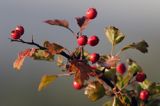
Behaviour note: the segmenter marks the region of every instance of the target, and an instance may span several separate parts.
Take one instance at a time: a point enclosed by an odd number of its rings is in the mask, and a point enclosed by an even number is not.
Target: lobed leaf
[[[58,78],[58,76],[56,75],[44,75],[41,79],[40,83],[38,87],[38,91],[40,91],[46,87]]]
[[[82,31],[87,28],[87,27],[89,23],[89,19],[88,19],[84,16],[80,17],[77,17],[75,18],[79,27],[80,27],[80,31]]]
[[[60,45],[55,43],[50,43],[49,41],[45,41],[44,43],[44,47],[47,48],[47,49],[51,55],[53,55],[61,53],[64,49],[65,48]]]
[[[26,57],[29,56],[27,57],[31,57],[34,51],[34,49],[27,49],[23,51],[18,54],[18,58],[15,60],[13,64],[13,68],[17,69],[15,70],[20,70]]]
[[[69,22],[66,20],[52,19],[54,20],[47,20],[44,22],[50,25],[56,25],[67,28],[69,27]]]
[[[110,42],[113,46],[114,45],[118,44],[123,41],[123,40],[125,37],[123,33],[117,28],[113,26],[108,26],[110,27],[106,27],[105,30],[105,34],[107,38]]]
[[[133,42],[133,43],[126,46],[121,49],[121,51],[124,51],[130,49],[136,49],[143,53],[148,53],[148,47],[149,47],[148,43],[144,40],[141,41],[136,43]]]
[[[84,93],[91,101],[95,101],[101,98],[105,95],[105,90],[102,84],[101,85],[98,81],[94,81],[94,82],[89,83],[85,89]]]

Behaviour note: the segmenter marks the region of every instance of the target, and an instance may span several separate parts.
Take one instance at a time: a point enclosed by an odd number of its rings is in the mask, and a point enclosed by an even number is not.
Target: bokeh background
[[[59,27],[46,25],[43,21],[49,19],[67,19],[70,23],[71,28],[76,31],[78,31],[78,28],[76,24],[75,17],[84,15],[86,10],[90,7],[94,7],[98,10],[98,15],[96,19],[91,22],[87,30],[84,31],[85,34],[90,35],[98,35],[101,41],[98,46],[94,47],[85,47],[91,52],[97,52],[105,54],[109,52],[111,48],[109,43],[106,39],[104,35],[104,27],[109,25],[113,25],[117,27],[121,30],[126,34],[126,38],[124,42],[120,45],[118,45],[117,49],[130,42],[135,41],[139,41],[143,39],[149,43],[149,53],[144,55],[139,52],[140,51],[130,50],[126,52],[122,55],[123,59],[130,57],[136,60],[142,66],[144,70],[147,74],[148,78],[153,81],[159,81],[160,69],[159,71],[160,49],[160,4],[159,0],[100,0],[0,0],[0,106],[99,106],[104,103],[108,99],[104,97],[104,98],[96,102],[90,102],[87,97],[83,95],[83,91],[77,91],[73,89],[72,84],[72,78],[60,78],[47,88],[40,92],[36,90],[42,75],[47,74],[59,73],[61,71],[54,65],[56,64],[42,61],[34,61],[31,59],[27,58],[21,71],[17,72],[12,68],[12,64],[16,57],[18,53],[26,48],[32,47],[30,46],[18,43],[11,43],[9,39],[10,35],[10,31],[17,25],[23,25],[25,28],[25,33],[23,37],[26,40],[31,40],[31,36],[34,35],[35,41],[41,43],[45,40],[56,42],[62,45],[71,50],[76,47],[76,42],[74,38],[69,31]]]

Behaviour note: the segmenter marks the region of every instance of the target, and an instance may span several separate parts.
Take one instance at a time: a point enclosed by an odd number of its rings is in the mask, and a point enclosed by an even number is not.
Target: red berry
[[[140,93],[139,97],[142,101],[146,101],[149,97],[149,91],[147,90],[142,90]]]
[[[19,39],[21,36],[20,32],[16,30],[11,31],[11,34],[10,35],[12,39]]]
[[[92,64],[98,61],[100,57],[100,55],[96,53],[93,53],[89,55],[89,59],[92,63]]]
[[[146,74],[143,72],[138,72],[136,76],[136,81],[141,82],[143,82],[146,78]]]
[[[78,90],[79,90],[84,86],[82,84],[76,81],[73,82],[73,87]]]
[[[86,17],[89,19],[93,19],[97,16],[97,12],[95,8],[89,8],[86,13]]]
[[[22,36],[24,34],[24,30],[23,26],[18,25],[15,29],[15,30],[19,31]]]
[[[125,73],[126,69],[126,67],[124,63],[121,63],[117,65],[116,68],[117,72],[121,74],[121,75]]]
[[[87,36],[83,35],[82,35],[77,38],[77,42],[79,46],[83,46],[87,44],[87,40],[88,40]]]
[[[88,39],[88,42],[87,43],[91,46],[96,46],[99,42],[99,38],[98,37],[93,35],[94,36],[90,36]]]

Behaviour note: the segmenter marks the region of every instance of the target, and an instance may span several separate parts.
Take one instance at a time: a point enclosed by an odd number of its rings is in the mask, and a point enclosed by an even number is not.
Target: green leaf
[[[101,98],[105,95],[105,90],[102,84],[101,85],[98,81],[94,81],[94,82],[89,83],[85,89],[84,93],[91,101],[95,101]]]
[[[133,43],[126,46],[121,49],[121,51],[124,51],[130,49],[136,49],[143,53],[148,53],[148,47],[149,47],[148,43],[144,40],[141,41],[136,43],[134,41]]]
[[[108,39],[112,45],[114,45],[118,44],[123,41],[123,40],[125,37],[123,33],[117,28],[113,26],[108,26],[110,27],[106,27],[105,30],[105,34]]]
[[[40,91],[46,87],[50,84],[59,77],[56,75],[44,75],[41,79],[40,83],[38,87],[38,91]]]
[[[151,85],[152,84],[151,81],[150,81],[146,79],[147,80],[143,80],[145,81],[139,83],[141,87],[141,88],[145,89],[149,89],[149,88]]]
[[[36,60],[40,60],[53,61],[54,59],[54,55],[51,55],[48,51],[39,49],[35,49],[34,53],[32,54],[32,58]]]

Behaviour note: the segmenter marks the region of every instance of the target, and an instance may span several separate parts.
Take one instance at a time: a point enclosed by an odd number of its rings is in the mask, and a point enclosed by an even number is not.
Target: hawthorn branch
[[[30,45],[33,45],[37,47],[42,50],[46,50],[48,49],[42,46],[37,43],[36,44],[32,38],[32,41],[31,42],[25,41],[22,39],[14,39],[8,38],[12,41],[10,42],[18,42]],[[66,58],[68,59],[72,59],[70,55],[69,55],[63,51],[58,54],[60,54]]]

